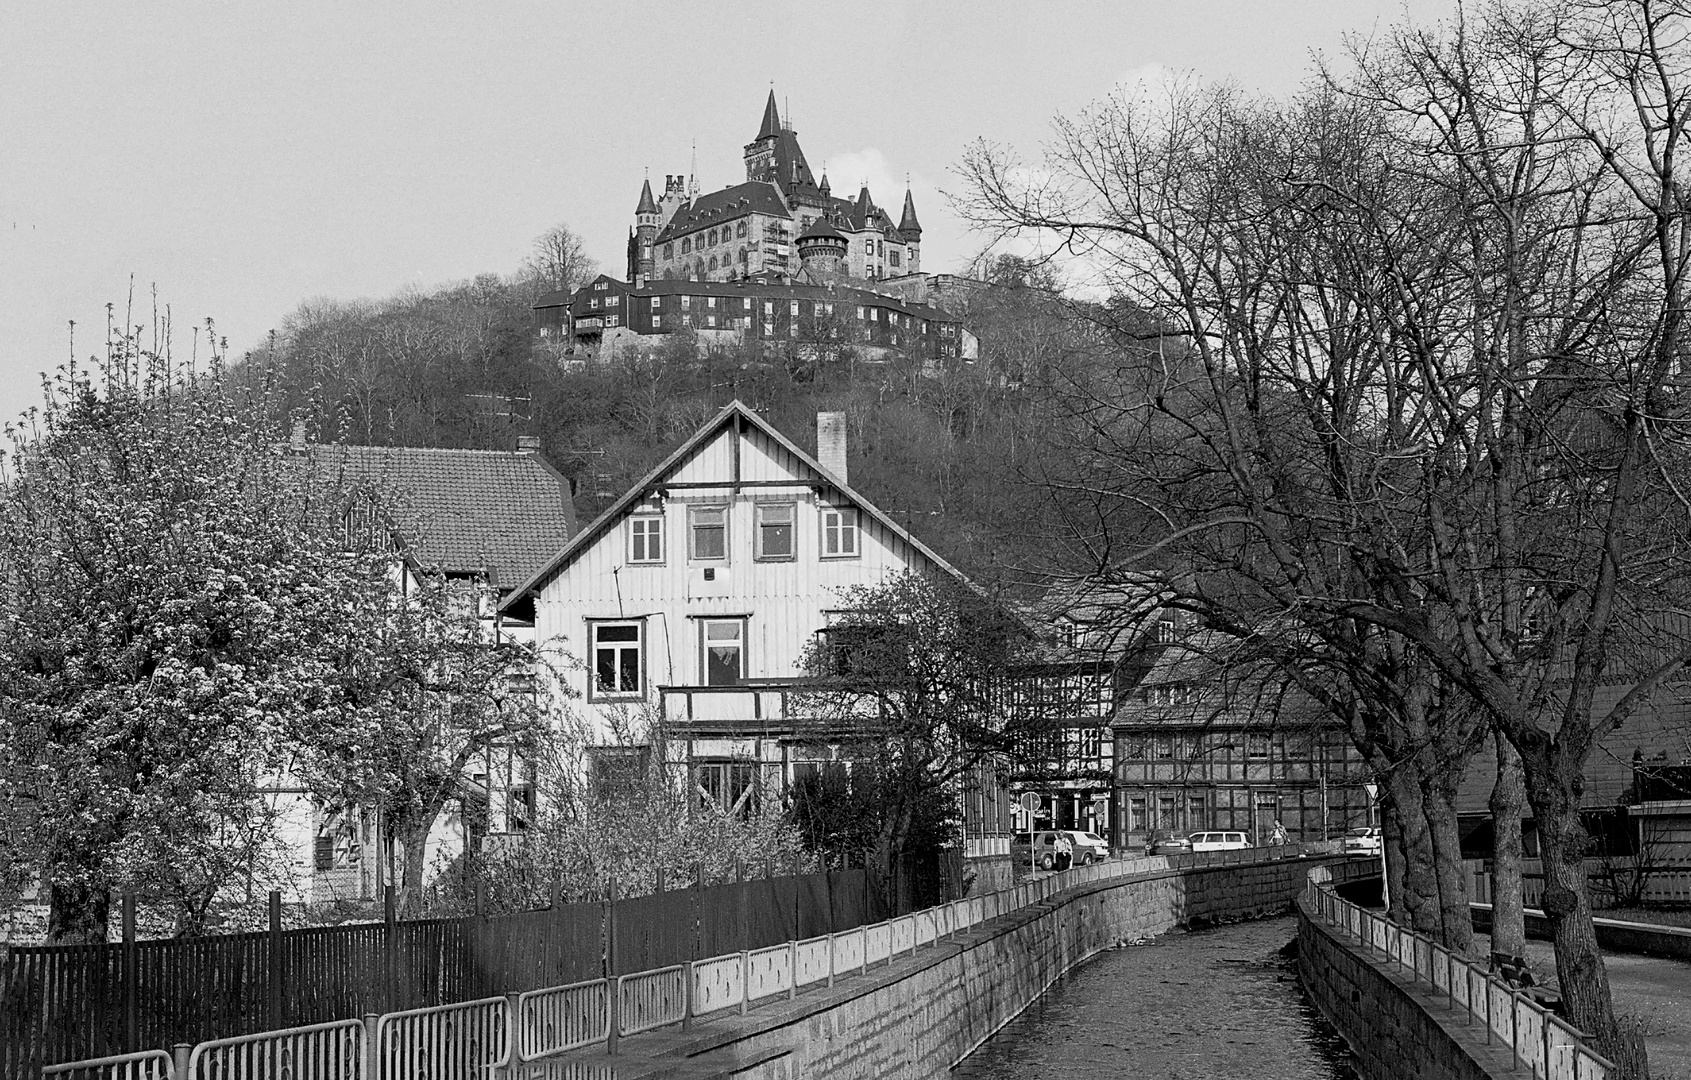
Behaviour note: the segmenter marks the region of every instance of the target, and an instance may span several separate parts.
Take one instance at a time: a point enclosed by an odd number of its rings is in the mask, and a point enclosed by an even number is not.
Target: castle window
[[[747,225],[745,221],[741,221],[736,228],[736,236],[742,238],[747,235]]]
[[[718,241],[717,229],[711,229],[708,235],[708,246],[715,246]]]
[[[674,255],[674,246],[673,242],[664,244],[663,257],[666,260],[672,259]]]
[[[713,255],[709,260],[708,269],[712,271],[716,270],[718,267],[718,262],[717,257]]]
[[[895,249],[888,254],[888,259],[891,265],[895,267],[900,266],[900,253]]]
[[[884,255],[884,241],[876,241],[876,251],[877,255]]]
[[[681,244],[681,250],[682,254],[690,253],[692,249],[692,243],[691,238],[684,238]]]
[[[738,257],[739,261],[742,265],[748,263],[748,250],[743,247],[739,250]]]

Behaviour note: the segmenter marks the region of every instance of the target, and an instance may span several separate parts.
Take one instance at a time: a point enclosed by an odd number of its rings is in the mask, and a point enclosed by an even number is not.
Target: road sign
[[[1019,801],[1022,808],[1027,812],[1031,814],[1037,813],[1043,807],[1043,798],[1038,792],[1026,791],[1021,794]]]

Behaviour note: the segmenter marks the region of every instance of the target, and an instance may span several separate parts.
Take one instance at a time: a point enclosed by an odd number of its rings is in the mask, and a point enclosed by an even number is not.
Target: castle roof
[[[828,217],[824,215],[817,218],[798,238],[799,242],[815,239],[831,239],[846,243],[847,239],[830,223]]]
[[[654,199],[648,177],[644,182],[639,202],[635,214],[655,214],[659,212]]]
[[[655,240],[660,243],[727,221],[733,221],[752,213],[791,218],[790,210],[776,186],[766,181],[749,181],[702,195],[689,203],[682,203]]]
[[[760,141],[766,138],[779,136],[782,130],[775,96],[771,88],[767,101],[761,125],[755,140]]]
[[[907,187],[901,219],[898,226],[898,231],[909,236],[919,237],[922,230],[915,212],[912,194]]]

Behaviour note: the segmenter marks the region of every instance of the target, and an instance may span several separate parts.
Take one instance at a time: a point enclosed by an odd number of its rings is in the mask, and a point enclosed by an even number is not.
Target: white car
[[[1244,832],[1226,831],[1216,831],[1212,832],[1197,832],[1190,834],[1188,838],[1194,852],[1201,852],[1242,849],[1252,846]]]
[[[1342,851],[1348,853],[1377,855],[1381,852],[1383,843],[1380,829],[1376,827],[1358,827],[1348,831],[1342,839]]]

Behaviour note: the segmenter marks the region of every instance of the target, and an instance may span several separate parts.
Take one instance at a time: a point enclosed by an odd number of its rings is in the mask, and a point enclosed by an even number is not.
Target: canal
[[[1070,1078],[1138,1077],[1159,1080],[1194,1080],[1211,1077],[1249,1077],[1258,1080],[1359,1080],[1345,1043],[1303,996],[1287,946],[1296,938],[1296,919],[1285,916],[1194,932],[1172,931],[1145,945],[1129,945],[1100,954],[1062,980],[949,1074],[974,1080],[1059,1080]]]

